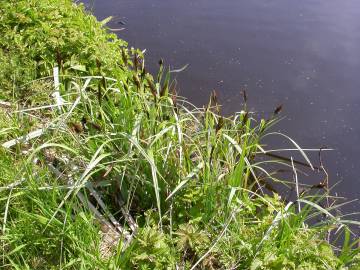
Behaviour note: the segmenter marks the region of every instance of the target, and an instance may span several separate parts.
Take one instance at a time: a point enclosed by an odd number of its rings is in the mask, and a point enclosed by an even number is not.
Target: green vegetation
[[[360,258],[357,239],[352,240],[349,224],[360,225],[333,213],[339,207],[333,204],[323,208],[319,202],[333,199],[324,190],[314,194],[310,187],[301,193],[296,202],[285,202],[270,186],[270,182],[280,182],[276,173],[270,171],[271,165],[281,166],[301,174],[291,163],[274,159],[257,158],[268,146],[261,144],[263,136],[271,134],[269,128],[276,123],[275,117],[257,122],[247,110],[228,118],[219,116],[219,108],[215,92],[211,96],[209,105],[202,109],[196,108],[176,95],[175,85],[170,78],[170,72],[161,62],[159,72],[155,78],[145,71],[145,58],[139,50],[127,48],[127,44],[106,31],[106,21],[99,22],[80,5],[75,5],[69,0],[12,0],[0,2],[0,152],[0,263],[1,269],[287,269],[360,269]],[[341,242],[339,250],[335,250],[328,238],[329,230]],[[289,141],[311,167],[305,152],[293,141]],[[299,187],[291,178],[280,181],[295,188]],[[55,84],[57,77],[53,67],[59,68],[59,87]],[[58,89],[62,99],[53,99]]]

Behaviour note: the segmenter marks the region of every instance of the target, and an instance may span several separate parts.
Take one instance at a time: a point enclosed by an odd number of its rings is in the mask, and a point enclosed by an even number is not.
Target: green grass
[[[126,43],[107,33],[106,27],[82,8],[68,1],[53,0],[0,2],[0,84],[1,90],[0,125],[0,184],[0,267],[7,269],[360,269],[359,241],[352,236],[350,225],[359,226],[357,222],[335,214],[339,205],[329,203],[326,207],[320,206],[327,201],[334,202],[327,189],[315,192],[309,187],[295,201],[287,202],[276,193],[271,191],[270,184],[274,182],[297,188],[292,176],[281,178],[270,167],[284,168],[296,175],[302,172],[290,162],[268,158],[263,153],[271,149],[261,141],[267,135],[286,136],[272,133],[271,128],[277,121],[275,117],[258,121],[246,109],[230,117],[220,116],[215,92],[210,98],[209,105],[204,108],[196,108],[176,94],[175,84],[171,80],[169,70],[162,64],[155,77],[145,71],[145,58],[139,50],[128,49]],[[54,97],[54,66],[59,68],[59,89],[64,105],[57,106]],[[287,136],[291,148],[300,154],[309,167],[313,166],[305,151]],[[329,231],[339,240],[328,241]],[[31,139],[24,139],[27,134],[34,135]],[[15,138],[24,138],[11,143]]]

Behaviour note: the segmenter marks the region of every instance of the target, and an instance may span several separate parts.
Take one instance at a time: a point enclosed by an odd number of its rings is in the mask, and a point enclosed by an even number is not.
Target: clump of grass
[[[208,107],[198,109],[176,94],[176,90],[162,62],[156,78],[146,72],[144,57],[140,51],[126,48],[124,42],[108,35],[101,24],[70,1],[11,1],[0,4],[4,38],[0,38],[0,47],[8,62],[25,63],[10,69],[14,76],[7,79],[3,85],[3,97],[8,103],[0,109],[1,168],[3,172],[0,181],[1,264],[6,269],[176,269],[357,269],[360,258],[356,240],[352,242],[349,224],[359,224],[333,214],[336,206],[320,207],[321,201],[329,197],[328,191],[315,196],[309,192],[300,192],[294,201],[287,202],[269,186],[271,181],[280,181],[297,188],[300,184],[287,179],[278,179],[268,165],[283,166],[296,174],[301,172],[293,163],[277,159],[258,159],[259,153],[268,153],[261,140],[268,134],[276,119],[256,121],[246,109],[230,117],[220,116],[216,93],[211,95]],[[344,238],[342,249],[336,251],[328,239],[330,230]],[[302,156],[309,167],[313,167],[305,151],[289,138],[289,142]],[[54,34],[46,30],[53,26],[61,32]],[[35,67],[27,63],[35,63],[40,57],[42,62]],[[64,63],[75,59],[76,67]],[[54,98],[52,94],[58,91],[61,97]]]

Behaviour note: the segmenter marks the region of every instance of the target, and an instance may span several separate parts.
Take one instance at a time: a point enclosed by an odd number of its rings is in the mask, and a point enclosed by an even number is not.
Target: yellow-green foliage
[[[1,92],[0,97],[4,98],[11,90],[16,89],[25,83],[40,77],[51,76],[53,67],[57,65],[62,69],[62,75],[77,75],[81,74],[94,75],[106,74],[110,76],[116,74],[122,67],[121,49],[127,43],[119,39],[113,34],[107,32],[104,25],[93,16],[84,12],[84,6],[75,4],[69,0],[56,1],[52,0],[39,1],[35,0],[11,0],[0,2],[0,67],[0,86]],[[15,94],[19,96],[18,89]]]

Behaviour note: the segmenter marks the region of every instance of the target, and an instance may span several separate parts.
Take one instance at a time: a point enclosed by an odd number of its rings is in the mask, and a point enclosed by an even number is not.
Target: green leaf
[[[263,264],[263,262],[259,259],[255,259],[252,263],[250,267],[250,270],[256,270],[261,269],[261,268]]]
[[[86,71],[86,67],[83,65],[79,65],[81,64],[77,65],[74,65],[69,68],[71,69],[84,72]]]

